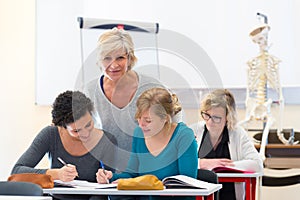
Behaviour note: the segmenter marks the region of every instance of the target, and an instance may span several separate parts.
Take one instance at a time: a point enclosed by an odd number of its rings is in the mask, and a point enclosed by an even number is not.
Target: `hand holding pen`
[[[109,184],[109,179],[113,178],[112,177],[112,172],[107,170],[106,171],[103,163],[100,159],[100,169],[98,169],[98,172],[96,174],[97,182],[100,183],[105,183]]]
[[[59,179],[66,182],[68,181],[72,181],[73,180],[77,177],[79,177],[78,174],[77,169],[76,171],[76,166],[72,165],[73,164],[68,164],[63,160],[59,157],[57,159],[64,165],[63,167],[59,169],[58,174]]]

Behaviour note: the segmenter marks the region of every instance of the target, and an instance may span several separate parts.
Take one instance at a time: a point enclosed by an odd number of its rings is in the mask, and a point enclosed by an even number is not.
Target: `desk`
[[[18,196],[4,195],[0,195],[0,200],[52,200],[52,197],[38,196]]]
[[[213,200],[214,198],[214,192],[215,192],[222,188],[222,184],[216,184],[214,188],[210,190],[206,189],[175,189],[153,190],[118,190],[115,188],[104,189],[78,188],[61,188],[61,187],[49,189],[43,189],[44,194],[78,194],[99,195],[149,195],[170,196],[207,196],[207,200]]]
[[[217,173],[219,183],[226,182],[245,182],[245,186],[246,194],[245,193],[246,200],[255,200],[256,183],[256,179],[262,176],[264,174],[262,173]]]

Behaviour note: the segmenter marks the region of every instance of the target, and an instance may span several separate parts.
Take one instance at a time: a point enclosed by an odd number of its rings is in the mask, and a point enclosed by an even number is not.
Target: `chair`
[[[202,169],[198,169],[197,179],[203,181],[216,184],[220,183],[218,181],[218,177],[216,173],[210,170]],[[218,200],[218,194],[220,193],[216,192],[215,192],[214,196],[214,200]],[[206,198],[207,197],[203,198],[206,199]]]
[[[16,182],[4,181],[0,181],[0,195],[5,195],[24,196],[43,196],[43,189],[38,185],[33,183],[27,182]]]

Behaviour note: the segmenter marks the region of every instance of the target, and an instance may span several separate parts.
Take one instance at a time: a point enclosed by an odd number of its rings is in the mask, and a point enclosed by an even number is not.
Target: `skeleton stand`
[[[265,158],[265,149],[267,142],[269,131],[275,120],[271,112],[271,106],[273,101],[270,97],[267,101],[267,87],[274,89],[277,94],[279,98],[278,102],[280,110],[279,113],[279,119],[277,131],[277,135],[280,140],[283,144],[297,144],[298,142],[294,142],[291,136],[288,141],[284,136],[282,129],[282,116],[284,108],[284,101],[282,93],[282,89],[279,80],[278,65],[281,61],[268,53],[269,46],[267,40],[268,32],[270,29],[269,25],[264,24],[253,30],[250,34],[251,39],[252,38],[253,42],[258,44],[260,49],[260,54],[256,57],[252,59],[247,62],[248,66],[248,83],[246,101],[246,118],[239,123],[239,124],[243,125],[251,120],[259,120],[265,123],[261,141],[260,154],[264,161]]]

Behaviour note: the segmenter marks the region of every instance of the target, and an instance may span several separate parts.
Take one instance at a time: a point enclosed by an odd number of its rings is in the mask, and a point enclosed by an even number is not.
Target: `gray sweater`
[[[58,161],[57,158],[60,157],[66,162],[75,165],[79,175],[78,179],[82,180],[86,180],[92,182],[96,182],[96,175],[95,175],[99,168],[99,161],[102,160],[107,169],[111,170],[111,166],[114,166],[115,164],[114,156],[115,152],[116,141],[112,135],[106,132],[95,147],[89,152],[81,156],[73,156],[68,153],[65,149],[60,138],[57,126],[47,126],[37,135],[30,146],[23,154],[18,160],[14,167],[13,166],[12,174],[21,173],[45,173],[47,169],[36,169],[35,167],[46,154],[48,154],[50,164],[50,168],[60,168],[64,165]]]
[[[138,88],[131,101],[123,108],[119,108],[115,106],[108,100],[100,86],[100,77],[90,82],[85,89],[86,95],[94,102],[96,111],[93,115],[95,123],[95,127],[100,128],[113,134],[116,139],[118,144],[117,151],[117,164],[115,169],[119,171],[124,171],[127,165],[128,159],[129,159],[132,145],[132,139],[134,128],[138,125],[135,119],[136,106],[136,102],[141,93],[151,88],[158,87],[164,88],[164,86],[157,80],[151,77],[146,76],[138,73],[139,84],[138,82]]]

